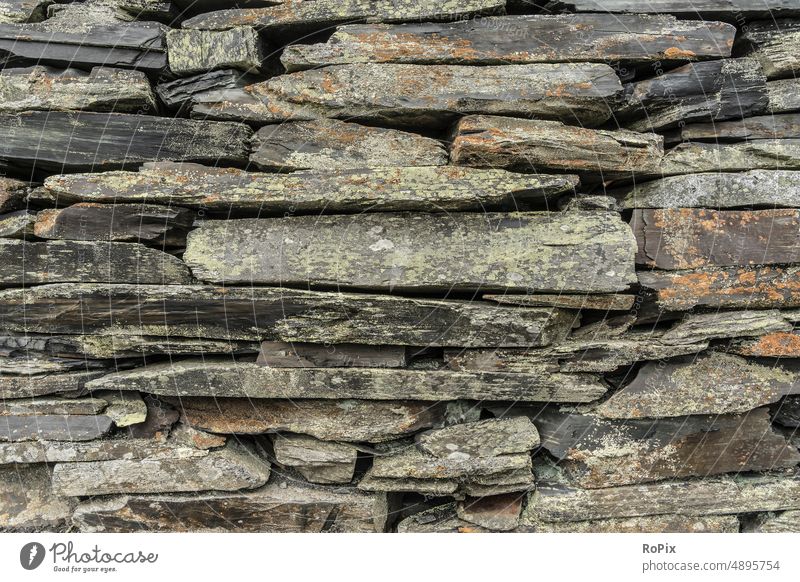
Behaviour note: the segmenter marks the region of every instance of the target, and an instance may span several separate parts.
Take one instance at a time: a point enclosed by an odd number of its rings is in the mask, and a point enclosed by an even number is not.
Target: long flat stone
[[[788,138],[786,139],[758,139],[733,143],[718,143],[688,142],[677,145],[665,153],[658,175],[664,176],[711,172],[739,172],[745,170],[800,170],[800,138]]]
[[[89,170],[94,171],[137,166],[144,162],[163,160],[206,162],[220,164],[246,164],[249,153],[247,143],[253,132],[243,124],[212,122],[129,114],[103,113],[52,112],[48,111],[0,115],[0,139],[4,144],[4,161],[10,167],[33,168],[54,172]]]
[[[289,45],[283,52],[281,61],[289,72],[316,67],[367,62],[417,64],[461,64],[480,65],[519,64],[541,62],[610,62],[641,63],[663,61],[688,61],[729,56],[735,33],[734,27],[726,23],[679,21],[671,16],[612,15],[604,13],[573,15],[525,15],[499,16],[440,23],[424,22],[398,26],[375,24],[340,26],[326,43]]]
[[[724,17],[731,19],[743,17],[752,18],[756,16],[787,16],[800,15],[800,10],[793,0],[764,0],[754,3],[750,0],[650,0],[644,3],[637,0],[567,0],[560,2],[564,7],[578,12],[587,11],[600,11],[614,13],[635,13],[642,14],[665,13],[680,15],[690,18],[697,18],[697,15]]]
[[[483,170],[470,168],[432,167],[369,168],[333,171],[314,171],[283,174],[246,172],[241,170],[188,164],[159,163],[145,166],[137,172],[111,172],[51,176],[45,180],[46,187],[32,194],[32,199],[44,202],[76,202],[172,204],[235,216],[282,216],[287,212],[302,214],[341,213],[412,210],[417,211],[457,211],[498,207],[505,204],[540,202],[573,189],[579,181],[575,176],[517,174],[498,169]]]
[[[103,375],[104,371],[91,371],[89,372],[75,372],[60,374],[21,375],[0,375],[0,398],[8,399],[32,397],[55,394],[64,394],[70,396],[77,396],[85,393],[85,386],[88,381]]]
[[[99,334],[109,336],[160,336],[238,340],[274,340],[311,343],[431,346],[498,347],[547,345],[565,338],[574,319],[568,311],[548,308],[514,308],[479,302],[408,298],[393,296],[250,287],[217,287],[202,285],[57,284],[20,289],[0,290],[0,321],[7,330],[29,333]]]
[[[51,415],[44,414],[33,416],[0,416],[0,441],[8,441],[12,442],[39,439],[62,441],[88,441],[101,437],[109,432],[112,426],[112,419],[105,415],[92,416],[88,415]]]
[[[223,397],[331,399],[344,398],[382,400],[396,400],[405,399],[430,401],[467,399],[500,401],[507,400],[571,402],[589,402],[605,394],[606,386],[595,377],[583,374],[572,375],[535,373],[529,374],[439,371],[368,368],[271,368],[249,363],[195,359],[163,364],[155,364],[111,374],[89,383],[89,390],[109,389],[137,391],[166,396],[204,396]]]
[[[609,292],[625,290],[635,279],[632,259],[634,250],[631,232],[615,213],[576,212],[572,213],[398,214],[363,214],[356,216],[293,217],[280,219],[250,219],[206,222],[189,234],[184,259],[198,279],[213,282],[348,288],[379,290],[503,290],[557,292]]]

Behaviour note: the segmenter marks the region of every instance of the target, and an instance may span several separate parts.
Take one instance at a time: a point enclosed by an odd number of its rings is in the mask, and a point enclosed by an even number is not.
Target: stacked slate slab
[[[182,532],[800,532],[800,153],[800,9],[794,0],[711,0],[508,2],[502,0],[241,2],[102,0],[70,3],[0,1],[0,531]]]

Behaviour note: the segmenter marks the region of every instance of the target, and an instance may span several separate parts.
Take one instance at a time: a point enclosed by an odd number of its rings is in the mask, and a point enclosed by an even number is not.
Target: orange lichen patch
[[[60,214],[60,210],[52,209],[46,209],[39,212],[36,217],[36,221],[34,224],[34,235],[42,237],[50,233],[53,228],[55,228],[58,218]]]
[[[790,332],[778,332],[762,336],[756,339],[741,343],[731,349],[735,353],[750,356],[775,357],[796,357],[800,356],[800,336]]]
[[[696,53],[690,50],[686,49],[682,49],[679,47],[670,47],[664,51],[665,58],[671,59],[692,58],[696,57]]]

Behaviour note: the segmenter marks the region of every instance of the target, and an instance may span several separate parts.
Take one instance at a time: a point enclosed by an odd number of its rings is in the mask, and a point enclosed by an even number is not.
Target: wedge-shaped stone
[[[663,341],[661,332],[633,332],[615,337],[577,337],[543,348],[521,348],[445,349],[444,357],[448,367],[452,370],[520,373],[527,374],[539,372],[543,369],[554,369],[569,373],[580,372],[610,372],[622,367],[631,365],[639,361],[664,359],[682,355],[699,353],[708,347],[708,342],[698,338],[688,337],[685,342],[668,343]]]
[[[264,58],[264,49],[257,33],[252,27],[243,26],[219,31],[195,30],[170,30],[166,37],[170,70],[177,75],[184,75],[204,72],[217,69],[232,68],[246,71],[259,69]]]
[[[777,20],[773,19],[749,23],[741,38],[743,44],[749,44],[751,48],[751,55],[758,60],[769,79],[796,77],[800,71],[800,21],[789,19]]]
[[[33,228],[36,218],[36,214],[27,210],[20,210],[11,213],[0,215],[0,238],[26,239],[33,235]]]
[[[620,204],[623,208],[685,208],[694,207],[729,208],[758,206],[773,207],[800,207],[800,172],[780,170],[752,170],[739,173],[704,173],[670,177],[637,184],[627,192],[619,194]]]
[[[683,143],[667,151],[663,159],[659,174],[663,176],[678,175],[706,172],[739,172],[745,170],[800,170],[800,139],[791,139],[760,139],[735,143],[714,143],[692,142]]]
[[[214,282],[349,288],[381,290],[528,290],[564,292],[623,291],[635,279],[632,258],[635,249],[630,231],[616,213],[575,213],[568,214],[546,213],[428,214],[364,214],[356,216],[294,217],[279,219],[246,219],[235,221],[208,221],[189,234],[184,259],[198,279]]]
[[[299,170],[311,170],[326,171],[334,169],[350,169],[395,166],[442,166],[448,163],[447,151],[439,141],[412,133],[390,129],[364,126],[359,124],[330,119],[323,120],[290,122],[262,127],[255,135],[250,161],[260,170],[287,172]]]
[[[416,23],[399,26],[387,25],[351,25],[339,27],[327,43],[307,45],[296,44],[286,47],[280,59],[288,71],[340,64],[373,62],[384,63],[497,65],[515,63],[556,62],[616,62],[635,63],[729,57],[736,28],[726,23],[679,21],[670,16],[611,15],[604,13],[574,15],[525,15],[501,16],[441,23]]]
[[[692,314],[686,315],[682,320],[675,324],[660,337],[660,341],[665,344],[678,345],[715,339],[734,337],[752,337],[774,332],[789,332],[793,325],[776,310],[767,311],[720,311],[712,313]]]
[[[748,211],[678,208],[674,209],[635,209],[630,223],[640,248],[636,256],[636,263],[661,269],[676,270],[716,266],[720,267],[776,264],[800,262],[800,211],[793,209],[781,209]]]
[[[73,69],[57,69],[40,66],[27,68],[8,68],[0,71],[0,113],[11,113],[38,110],[53,111],[76,110],[130,112],[155,110],[155,97],[146,76],[142,72],[104,67],[95,67],[89,72]]]
[[[281,368],[330,367],[368,367],[403,368],[407,366],[412,349],[404,346],[375,346],[352,344],[331,345],[277,342],[262,342],[257,363],[265,366]]]
[[[649,131],[663,129],[694,121],[721,120],[751,116],[766,112],[768,104],[765,76],[756,60],[749,58],[719,60],[688,64],[653,78],[626,85],[624,104],[617,110],[617,116],[625,127],[638,131]]]
[[[533,415],[533,419],[541,435],[543,447],[559,460],[559,465],[576,485],[586,488],[594,488],[643,483],[665,479],[689,477],[706,477],[723,473],[767,470],[792,467],[800,462],[800,453],[779,434],[772,430],[768,409],[760,408],[742,415],[720,416],[694,416],[654,420],[607,420],[590,413],[582,414],[573,410],[550,407]]]
[[[773,402],[788,394],[800,394],[800,380],[796,372],[779,365],[762,365],[734,355],[712,352],[704,356],[676,358],[667,362],[650,362],[644,365],[633,380],[596,408],[596,413],[606,418],[662,418],[688,415],[742,413]]]
[[[241,119],[257,122],[275,122],[326,117],[367,122],[381,125],[443,127],[462,114],[489,114],[562,120],[572,123],[592,126],[601,124],[611,117],[611,101],[621,93],[622,87],[613,69],[604,63],[581,64],[539,64],[480,67],[453,65],[358,64],[334,66],[282,75],[229,94],[225,93],[195,107],[192,114],[215,119]]]
[[[458,518],[492,531],[513,531],[518,525],[525,495],[510,494],[478,498],[469,498],[457,503],[456,510]]]
[[[570,522],[588,520],[674,514],[687,516],[702,515],[719,515],[800,508],[800,478],[794,473],[781,473],[699,479],[667,481],[658,483],[594,489],[580,489],[561,483],[537,482],[537,489],[530,497],[522,518],[552,522]]]
[[[248,142],[253,132],[244,124],[210,122],[127,114],[55,112],[25,112],[15,115],[0,115],[0,139],[4,144],[4,161],[10,167],[34,168],[56,172],[87,170],[104,170],[136,166],[144,162],[159,160],[191,161],[224,164],[245,164],[248,157]]]
[[[38,439],[68,441],[86,441],[98,438],[109,432],[112,426],[112,419],[105,415],[96,416],[84,415],[47,415],[43,414],[34,416],[0,416],[0,441],[9,441],[13,442]]]
[[[109,243],[82,241],[27,242],[12,240],[0,240],[0,263],[7,265],[0,275],[0,285],[9,286],[65,282],[107,282],[153,284],[186,284],[193,280],[186,267],[178,258],[158,250],[134,243]]]
[[[214,93],[228,89],[241,88],[258,81],[262,79],[235,69],[222,69],[159,83],[155,88],[157,95],[167,108],[178,110],[190,110],[196,99],[209,98],[207,94]]]
[[[501,295],[493,294],[484,294],[482,299],[495,302],[504,305],[511,305],[533,307],[541,307],[548,306],[569,309],[581,309],[611,311],[628,311],[634,307],[636,296],[625,294],[598,294],[566,295],[530,294],[526,295],[506,294]]]
[[[660,135],[621,130],[596,130],[567,125],[557,121],[531,120],[492,116],[468,116],[461,119],[456,126],[451,151],[451,160],[454,164],[479,167],[495,167],[528,171],[567,171],[585,175],[598,174],[602,177],[611,178],[658,172],[663,154],[663,139]]]
[[[523,514],[518,526],[508,531],[527,533],[739,533],[739,520],[734,516],[696,516],[670,515],[646,516],[631,518],[605,519],[557,523],[537,520]],[[416,513],[398,523],[397,531],[401,533],[479,533],[497,531],[488,527],[494,523],[483,526],[459,517],[457,504],[449,503]]]
[[[78,463],[57,463],[53,472],[53,491],[63,496],[89,496],[128,493],[157,493],[188,492],[214,490],[221,491],[235,491],[241,489],[253,489],[266,484],[270,474],[270,465],[263,456],[232,440],[223,448],[207,452],[206,456],[185,458],[178,454],[172,457],[163,457],[134,460],[123,459]]]
[[[256,490],[227,493],[206,493],[191,495],[168,495],[122,496],[84,502],[77,507],[73,516],[73,523],[81,532],[124,532],[141,531],[164,532],[282,532],[305,533],[334,532],[380,532],[384,530],[386,519],[386,504],[384,495],[367,493],[351,488],[310,486],[294,480],[279,481],[271,480],[269,484]]]
[[[51,477],[52,469],[44,465],[33,465],[28,467],[0,467],[0,530],[7,531],[53,530],[64,527],[68,521],[76,504],[74,500],[61,497],[53,493],[51,486]]]
[[[468,168],[436,167],[383,168],[304,172],[285,175],[281,174],[251,173],[229,168],[216,168],[190,164],[160,163],[146,166],[138,172],[113,172],[54,176],[46,179],[47,188],[32,194],[34,201],[140,203],[173,204],[226,214],[258,216],[283,215],[288,212],[300,214],[343,213],[408,210],[425,211],[456,211],[489,208],[533,201],[540,202],[573,189],[579,183],[576,176],[536,175],[517,174],[497,169],[482,170]]]
[[[349,400],[275,400],[232,398],[182,398],[175,404],[180,408],[184,422],[201,429],[216,433],[253,434],[283,432],[304,433],[323,440],[361,442],[378,442],[392,440],[412,433],[419,430],[442,424],[445,419],[445,406],[412,400],[395,401]]]
[[[165,35],[166,29],[163,25],[152,22],[108,23],[91,26],[78,26],[66,19],[62,23],[0,24],[0,62],[6,60],[16,64],[41,64],[68,67],[114,66],[120,68],[141,70],[147,73],[157,74],[167,67]]]
[[[726,348],[727,352],[745,356],[760,357],[770,357],[779,358],[783,357],[792,358],[800,357],[800,333],[794,332],[779,332],[781,331],[766,334],[757,338],[739,339],[733,340]]]
[[[353,478],[358,450],[352,445],[319,440],[313,437],[302,435],[282,434],[276,435],[273,441],[276,462],[282,465],[295,468],[309,481],[313,483],[331,484],[336,483],[349,483]]]
[[[698,14],[708,17],[715,16],[730,19],[745,17],[749,19],[758,16],[787,16],[800,15],[800,10],[793,0],[761,0],[755,3],[750,0],[651,0],[647,2],[641,2],[637,0],[565,0],[559,5],[579,12],[584,11],[600,11],[614,13],[637,13],[642,14],[665,13],[680,15],[690,18],[697,18]]]
[[[745,267],[711,268],[688,271],[679,271],[667,272],[654,270],[648,272],[642,271],[638,273],[639,282],[644,287],[654,291],[657,305],[663,309],[676,311],[687,310],[697,306],[704,306],[722,308],[779,308],[800,307],[800,267],[765,266],[763,267]]]
[[[800,137],[800,114],[788,113],[757,116],[738,120],[723,121],[714,123],[700,123],[685,125],[670,133],[667,137],[668,143],[673,140],[680,141],[692,141],[711,142],[770,139],[793,138]],[[768,82],[768,88],[772,84]]]
[[[417,446],[424,452],[443,459],[462,460],[478,457],[492,457],[505,454],[522,453],[533,450],[539,443],[539,436],[535,426],[525,416],[507,419],[491,419],[455,425],[422,433],[416,436]]]
[[[104,371],[93,371],[89,372],[76,372],[61,374],[15,375],[0,374],[0,398],[24,398],[55,394],[63,394],[69,396],[76,396],[85,394],[85,385],[90,380],[104,375]]]
[[[78,203],[66,208],[42,210],[38,213],[34,227],[34,233],[37,237],[47,239],[88,240],[153,243],[163,243],[180,246],[185,240],[185,234],[193,223],[195,217],[189,209],[151,204],[112,204]]]
[[[338,0],[315,0],[314,4],[307,2],[292,2],[272,7],[222,10],[201,14],[184,22],[184,28],[221,30],[237,26],[250,26],[273,34],[285,32],[299,33],[323,30],[338,24],[369,21],[391,23],[437,20],[447,21],[461,19],[469,16],[502,12],[506,2],[495,0],[352,0],[343,3]]]
[[[270,368],[251,363],[234,363],[229,360],[195,359],[146,366],[108,375],[89,384],[91,390],[130,390],[166,396],[186,397],[197,396],[263,398],[339,399],[344,398],[379,400],[405,399],[431,401],[468,399],[501,401],[506,400],[572,402],[587,402],[597,399],[606,392],[605,385],[596,377],[584,374],[571,375],[538,373],[518,374],[483,372],[474,373],[464,372],[369,368]]]
[[[36,22],[43,20],[46,16],[47,9],[50,2],[49,0],[0,0],[0,22],[5,23],[13,23]]]
[[[178,337],[166,338],[130,335],[45,335],[32,334],[28,335],[0,335],[0,353],[6,353],[10,356],[18,356],[39,353],[63,357],[81,357],[84,363],[86,358],[131,358],[150,355],[190,355],[240,353],[258,353],[258,343],[250,342],[182,338]]]
[[[165,285],[60,284],[0,291],[0,320],[6,330],[29,333],[101,334],[108,336],[159,336],[240,340],[272,339],[290,342],[385,345],[488,347],[532,346],[546,345],[564,338],[572,325],[573,317],[569,312],[556,309],[518,308],[491,305],[486,302],[455,301],[253,287],[218,287],[199,285]]]
[[[800,111],[800,80],[796,79],[782,79],[767,82],[767,87],[769,98],[770,111],[775,114]]]

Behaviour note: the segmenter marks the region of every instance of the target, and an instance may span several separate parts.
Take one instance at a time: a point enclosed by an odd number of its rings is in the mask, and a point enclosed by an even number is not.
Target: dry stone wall
[[[472,532],[778,532],[800,531],[800,265],[800,5],[797,0],[594,1],[402,0],[217,1],[168,0],[0,1],[0,454],[0,529],[5,531]]]

